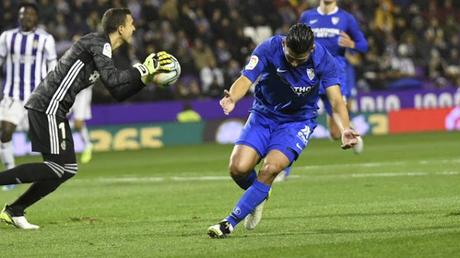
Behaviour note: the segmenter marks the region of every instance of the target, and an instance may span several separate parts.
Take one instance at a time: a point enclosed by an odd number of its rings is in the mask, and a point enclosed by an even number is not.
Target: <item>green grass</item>
[[[228,214],[243,192],[229,179],[226,167],[232,146],[210,145],[176,147],[132,152],[96,153],[91,164],[80,166],[79,174],[51,195],[28,210],[28,220],[43,227],[37,231],[22,231],[4,224],[0,225],[0,247],[3,257],[404,257],[458,257],[460,248],[460,133],[455,133],[426,134],[367,137],[364,155],[359,156],[340,150],[338,144],[325,140],[313,140],[295,165],[292,176],[288,181],[274,185],[272,196],[267,204],[261,224],[253,231],[247,231],[241,226],[227,239],[209,239],[206,234],[207,227],[217,222]],[[27,188],[22,186],[12,192],[0,192],[0,202],[9,202]],[[18,163],[37,161],[39,157],[18,158]],[[200,176],[213,176],[212,180],[202,180]]]

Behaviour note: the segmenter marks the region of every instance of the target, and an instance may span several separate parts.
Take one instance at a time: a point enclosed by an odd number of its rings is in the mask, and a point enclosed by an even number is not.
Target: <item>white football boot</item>
[[[261,203],[249,214],[248,214],[244,220],[244,225],[247,230],[253,230],[258,225],[262,218],[263,209],[266,201],[268,200],[266,199]]]
[[[20,229],[27,229],[25,230],[34,229],[39,229],[39,227],[40,226],[29,223],[27,220],[24,216],[19,216],[15,217],[10,214],[6,209],[6,205],[5,207],[0,213],[0,220],[6,223],[14,226]]]
[[[207,231],[208,236],[212,238],[224,238],[228,236],[233,230],[233,226],[227,221],[224,220],[217,224],[210,226]]]

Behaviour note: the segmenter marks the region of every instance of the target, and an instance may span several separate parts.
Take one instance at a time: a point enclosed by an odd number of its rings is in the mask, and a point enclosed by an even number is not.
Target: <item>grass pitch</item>
[[[43,227],[36,231],[21,231],[5,224],[0,225],[0,248],[2,257],[458,257],[460,249],[460,133],[434,133],[428,134],[365,137],[365,152],[359,156],[340,150],[338,144],[325,140],[314,140],[296,163],[288,181],[274,185],[272,196],[267,203],[261,224],[254,231],[246,231],[241,224],[228,239],[209,239],[206,234],[207,227],[226,217],[243,192],[230,180],[226,167],[232,146],[210,145],[173,147],[156,150],[108,153],[95,153],[92,163],[81,166],[78,175],[51,195],[28,210],[27,219]],[[27,186],[21,186],[12,192],[0,192],[0,202],[8,202],[17,197]],[[40,161],[39,157],[19,158],[18,163]]]

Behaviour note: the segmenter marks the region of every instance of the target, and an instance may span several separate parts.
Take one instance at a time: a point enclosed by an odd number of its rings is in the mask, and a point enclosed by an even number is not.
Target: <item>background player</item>
[[[260,220],[263,205],[269,193],[273,181],[279,172],[296,160],[308,143],[311,134],[316,126],[320,81],[324,87],[333,109],[333,114],[338,120],[338,124],[342,137],[342,148],[349,148],[356,144],[358,135],[349,128],[349,122],[348,113],[340,92],[337,66],[334,59],[321,44],[315,44],[312,30],[306,24],[296,24],[291,27],[286,37],[278,35],[270,38],[262,43],[254,50],[249,62],[245,67],[241,75],[233,84],[220,103],[225,114],[229,114],[234,108],[236,103],[246,94],[250,87],[260,76],[260,80],[255,89],[255,99],[247,122],[231,154],[229,168],[232,178],[245,192],[229,216],[219,223],[208,228],[208,235],[213,238],[224,237],[232,232],[236,225],[245,218],[245,227],[252,230]],[[258,174],[253,170],[262,158],[263,162]]]
[[[312,28],[315,36],[315,40],[325,47],[335,58],[338,65],[341,91],[347,106],[352,93],[352,89],[354,85],[349,77],[353,75],[349,71],[350,65],[345,56],[346,50],[357,51],[363,53],[367,52],[368,46],[367,42],[354,17],[349,13],[344,10],[339,8],[336,0],[321,0],[319,7],[304,11],[301,15],[300,22],[306,24]],[[332,116],[332,110],[331,105],[326,95],[324,88],[320,88],[320,97],[323,102],[328,115],[327,122],[332,140],[336,140],[340,139],[340,131]],[[357,155],[363,151],[363,141],[361,137],[358,137],[358,143],[352,148]],[[284,181],[289,175],[291,170],[291,166],[282,171],[276,181]]]
[[[335,58],[339,68],[339,75],[341,91],[345,101],[351,97],[352,89],[354,85],[350,85],[347,75],[347,66],[350,65],[345,57],[346,50],[357,51],[363,53],[367,52],[368,48],[368,44],[355,18],[349,13],[344,10],[339,8],[336,0],[320,0],[320,4],[317,8],[304,11],[301,15],[300,22],[306,24],[312,28],[315,36],[315,40],[325,47]],[[340,132],[332,116],[332,112],[331,105],[326,96],[324,89],[321,89],[320,94],[326,110],[328,114],[328,125],[331,136],[335,140],[340,139]],[[358,137],[358,143],[354,148],[355,153],[360,153],[363,149],[363,143],[361,137]]]
[[[38,8],[35,3],[23,2],[19,6],[18,16],[19,26],[20,27],[3,32],[0,36],[0,65],[3,64],[3,98],[0,104],[0,126],[1,130],[0,145],[0,157],[6,169],[14,168],[15,164],[12,136],[16,129],[28,130],[27,112],[24,105],[30,96],[32,91],[38,86],[49,70],[53,69],[56,63],[55,39],[51,35],[41,28],[37,28],[38,24]],[[13,189],[15,185],[2,186],[3,191]]]
[[[82,90],[76,97],[75,102],[72,108],[72,113],[73,126],[74,130],[78,132],[81,138],[84,145],[84,148],[81,154],[80,160],[83,164],[87,163],[91,160],[92,156],[92,145],[87,127],[85,121],[91,119],[92,115],[91,111],[92,87],[87,88]]]
[[[102,19],[103,33],[91,33],[84,36],[79,40],[62,56],[54,70],[49,73],[32,94],[25,106],[28,110],[28,115],[30,123],[30,136],[33,151],[42,153],[44,162],[23,164],[0,173],[0,185],[4,185],[16,183],[33,183],[25,193],[12,203],[5,206],[0,215],[0,219],[22,229],[38,229],[37,225],[30,224],[24,216],[24,210],[52,192],[67,180],[73,177],[77,172],[77,166],[72,135],[68,121],[66,117],[75,100],[75,96],[83,89],[92,86],[99,77],[112,95],[119,101],[135,94],[144,87],[148,77],[159,71],[171,70],[161,66],[172,62],[171,56],[164,52],[149,55],[143,64],[135,64],[133,68],[125,70],[117,70],[112,59],[112,50],[132,41],[132,36],[135,29],[132,16],[128,8],[113,8],[106,11]]]

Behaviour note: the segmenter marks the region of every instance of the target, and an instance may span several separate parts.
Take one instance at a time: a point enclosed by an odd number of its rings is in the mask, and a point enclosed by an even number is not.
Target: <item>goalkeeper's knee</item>
[[[65,164],[64,166],[64,170],[63,179],[67,180],[68,179],[73,178],[71,177],[75,176],[78,171],[78,165],[75,163],[71,164]]]
[[[47,160],[43,162],[55,173],[57,177],[64,180],[64,181],[69,179],[74,176],[77,172],[78,171],[78,167],[76,163],[62,165],[52,161]]]

